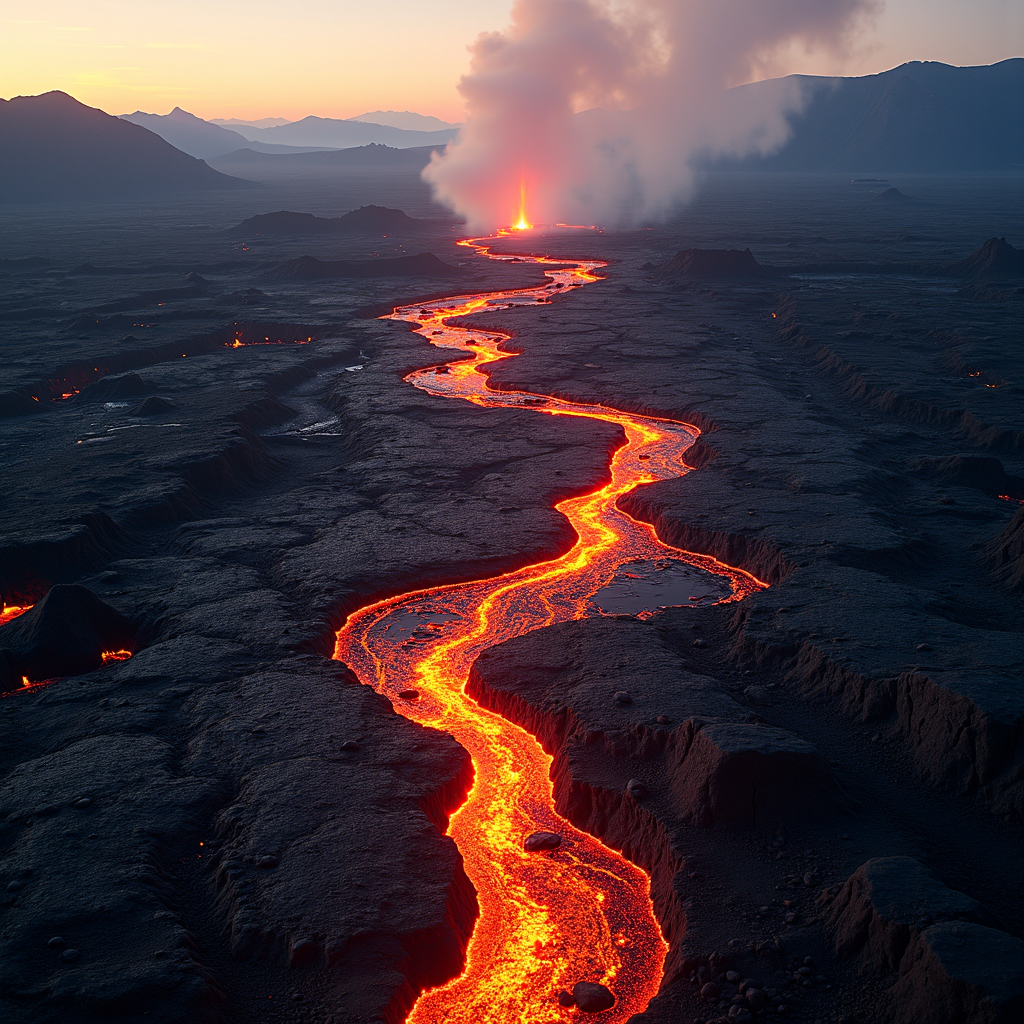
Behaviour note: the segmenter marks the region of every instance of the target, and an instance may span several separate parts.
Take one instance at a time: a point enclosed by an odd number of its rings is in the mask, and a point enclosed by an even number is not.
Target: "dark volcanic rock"
[[[973,281],[986,281],[1019,280],[1024,277],[1024,250],[1016,249],[1007,242],[1005,237],[1001,238],[994,237],[987,240],[982,247],[965,259],[950,266],[948,271],[952,276],[963,277]]]
[[[628,792],[629,804],[647,797],[647,787],[633,776],[634,758],[647,763],[643,775],[662,778],[677,815],[702,826],[747,827],[844,802],[829,768],[813,746],[786,730],[745,722],[746,712],[712,680],[684,669],[677,654],[664,644],[655,628],[643,622],[601,618],[561,624],[532,632],[488,649],[475,662],[467,689],[475,699],[534,732],[554,758],[556,806],[576,824],[593,831],[597,807],[605,829]],[[614,764],[623,779],[614,792],[588,786],[589,765]],[[607,702],[608,682],[618,674],[629,678],[634,703],[625,707]],[[672,729],[647,725],[653,707],[671,710]],[[607,780],[607,767],[599,772]]]
[[[1012,1024],[1024,1019],[1024,941],[1004,932],[969,922],[950,922],[935,924],[920,934],[901,964],[901,976],[892,991],[899,1024],[917,1024],[926,1020],[931,1024]]]
[[[837,950],[842,955],[859,954],[864,970],[889,971],[897,969],[908,948],[921,932],[937,922],[949,920],[985,921],[985,916],[979,904],[968,896],[948,888],[920,862],[910,857],[890,857],[868,860],[852,874],[831,906],[829,917],[834,930]]]
[[[83,586],[57,585],[33,608],[0,629],[0,651],[6,651],[7,677],[0,679],[0,691],[16,688],[24,676],[33,681],[94,671],[103,664],[102,652],[134,648],[135,630],[130,621]]]
[[[1024,590],[1024,508],[1020,508],[1008,526],[987,545],[987,553],[992,564],[996,566],[998,575],[1012,591],[1019,592]]]
[[[580,982],[575,985],[572,992],[577,1008],[584,1013],[599,1013],[612,1008],[615,1004],[615,998],[609,989],[602,985],[594,983]]]
[[[919,461],[918,470],[924,477],[939,480],[948,484],[974,488],[990,495],[1004,495],[1014,498],[1024,498],[1024,479],[1007,474],[1000,459],[988,456],[956,455],[942,458],[927,458]]]
[[[463,276],[466,272],[443,262],[431,253],[427,252],[409,256],[361,261],[322,261],[310,256],[305,256],[288,261],[266,275],[266,279],[279,282],[306,281],[342,279],[361,279],[387,277],[412,277],[416,276],[449,278]]]
[[[561,845],[562,840],[560,834],[542,831],[538,831],[528,836],[524,842],[524,849],[529,852],[544,851],[548,851],[558,849]]]
[[[322,218],[311,214],[283,211],[260,215],[249,218],[231,230],[230,234],[237,236],[311,235],[341,233],[388,233],[416,228],[422,223],[410,217],[401,210],[368,204],[337,218]]]
[[[123,401],[140,397],[148,393],[153,389],[138,373],[130,372],[116,376],[108,376],[85,387],[76,398],[77,402],[99,403]]]
[[[895,187],[890,187],[872,197],[872,202],[887,205],[902,205],[912,201],[912,199]]]
[[[660,282],[667,284],[685,284],[693,281],[736,280],[767,280],[780,276],[778,272],[759,264],[749,248],[745,250],[713,250],[693,249],[681,250],[667,263],[655,268],[653,277]]]
[[[131,415],[139,417],[148,417],[158,415],[171,410],[175,408],[175,403],[158,396],[152,396],[144,401],[131,411]]]

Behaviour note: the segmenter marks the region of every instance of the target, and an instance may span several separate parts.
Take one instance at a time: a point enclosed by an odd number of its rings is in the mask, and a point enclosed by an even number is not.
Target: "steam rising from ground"
[[[777,55],[795,47],[841,50],[863,16],[875,8],[872,0],[516,0],[508,30],[481,35],[472,47],[471,71],[460,82],[468,115],[458,141],[423,172],[439,199],[466,217],[473,229],[489,229],[518,220],[521,183],[525,180],[529,218],[535,223],[578,223],[626,226],[663,217],[688,196],[693,184],[692,157],[702,152],[742,155],[776,149],[788,134],[786,115],[803,101],[796,83],[742,97],[728,87],[772,73]]]

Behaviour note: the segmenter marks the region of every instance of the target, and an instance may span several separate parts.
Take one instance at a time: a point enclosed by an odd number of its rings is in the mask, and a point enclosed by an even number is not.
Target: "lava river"
[[[491,391],[481,367],[510,355],[498,350],[507,333],[457,327],[457,319],[487,310],[540,303],[596,280],[604,262],[517,256],[517,260],[549,265],[547,283],[531,288],[449,298],[396,309],[389,318],[417,324],[416,331],[441,349],[460,349],[472,358],[410,374],[405,380],[431,394],[492,407],[520,407],[524,414],[582,417],[620,425],[626,438],[612,457],[609,482],[592,493],[557,503],[578,534],[574,546],[560,557],[488,579],[399,595],[364,607],[352,614],[338,633],[335,657],[350,666],[364,683],[389,696],[401,715],[449,733],[471,753],[476,778],[464,804],[451,817],[449,831],[464,859],[465,870],[477,890],[480,912],[461,976],[420,996],[408,1019],[413,1024],[545,1024],[574,1019],[579,1011],[559,1006],[556,994],[580,981],[601,982],[614,992],[617,1004],[599,1017],[608,1024],[620,1024],[645,1007],[659,988],[667,948],[652,910],[649,876],[617,853],[571,825],[554,811],[550,757],[531,734],[478,704],[464,692],[472,662],[484,649],[543,626],[601,613],[593,598],[627,568],[683,563],[717,579],[722,600],[735,600],[765,586],[745,572],[663,544],[651,528],[616,509],[617,499],[637,485],[684,475],[683,454],[700,432],[691,425],[528,393]],[[523,840],[538,829],[559,833],[563,844],[554,852],[526,853]],[[464,242],[489,259],[510,259],[489,250],[489,238]]]

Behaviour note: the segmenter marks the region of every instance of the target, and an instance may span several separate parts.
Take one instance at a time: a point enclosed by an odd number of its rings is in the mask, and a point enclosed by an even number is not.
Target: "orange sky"
[[[345,117],[376,109],[410,109],[452,120],[461,120],[461,103],[454,86],[468,65],[466,47],[479,32],[504,27],[512,0],[378,0],[371,4],[340,0],[177,0],[173,5],[136,0],[4,0],[0,13],[0,95],[5,97],[60,89],[114,114],[142,110],[164,114],[177,104],[203,117],[322,116]],[[1018,0],[888,0],[887,8],[841,66],[811,55],[793,54],[782,70],[830,74],[865,74],[883,70],[910,59],[933,59],[959,64],[987,63],[1024,53],[1024,5]]]

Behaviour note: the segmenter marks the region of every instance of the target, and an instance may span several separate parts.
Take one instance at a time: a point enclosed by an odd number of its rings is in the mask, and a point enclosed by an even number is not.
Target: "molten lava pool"
[[[530,733],[480,706],[464,693],[470,667],[484,649],[537,628],[601,613],[594,599],[624,570],[674,561],[717,578],[719,600],[733,601],[765,586],[751,575],[707,557],[663,545],[649,525],[635,521],[615,507],[618,498],[638,485],[685,475],[682,457],[700,432],[691,425],[528,393],[491,391],[480,367],[509,355],[498,350],[507,333],[457,327],[457,319],[490,310],[540,303],[595,281],[604,262],[501,255],[489,251],[490,238],[464,241],[482,256],[553,265],[548,283],[532,288],[454,297],[396,309],[389,318],[412,323],[431,344],[472,355],[440,372],[433,368],[413,372],[405,380],[431,394],[492,407],[520,407],[525,415],[572,416],[618,424],[626,437],[612,458],[609,483],[590,494],[565,500],[556,505],[576,530],[577,543],[561,557],[488,579],[401,595],[369,605],[352,614],[338,634],[335,657],[350,666],[362,681],[390,697],[399,713],[422,724],[449,732],[471,753],[476,779],[465,803],[452,815],[449,829],[479,896],[480,916],[468,947],[466,968],[458,978],[421,996],[407,1019],[414,1024],[548,1024],[577,1018],[580,1011],[559,1006],[557,994],[581,981],[601,982],[613,991],[617,1004],[598,1018],[608,1024],[621,1024],[645,1008],[659,988],[667,949],[653,911],[647,874],[555,813],[549,757]],[[559,833],[563,844],[554,852],[525,852],[524,839],[537,830]]]

